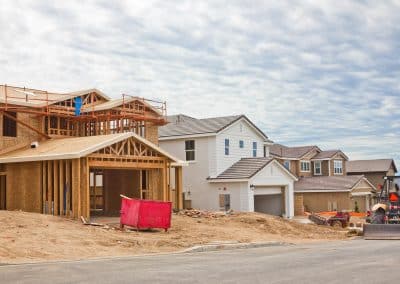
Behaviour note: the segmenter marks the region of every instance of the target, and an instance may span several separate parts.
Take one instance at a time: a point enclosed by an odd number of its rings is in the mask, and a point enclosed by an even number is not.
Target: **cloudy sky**
[[[400,164],[400,1],[209,1],[90,1],[0,1],[0,81],[4,83],[62,92],[95,87],[114,98],[124,93],[167,100],[169,114],[184,113],[198,118],[244,113],[264,130],[272,140],[290,145],[318,144],[323,149],[342,148],[352,159],[393,157]]]

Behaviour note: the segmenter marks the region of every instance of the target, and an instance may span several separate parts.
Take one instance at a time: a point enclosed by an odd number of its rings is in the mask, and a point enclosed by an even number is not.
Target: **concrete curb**
[[[270,242],[248,243],[230,243],[210,244],[193,246],[180,252],[184,253],[203,252],[216,251],[223,250],[240,249],[257,248],[266,247],[279,246],[290,245],[290,243],[281,242],[275,241],[270,241]]]
[[[213,251],[226,250],[267,247],[277,246],[292,245],[291,243],[280,242],[276,241],[269,241],[271,242],[249,243],[243,243],[221,242],[211,243],[204,245],[193,246],[193,247],[184,250],[167,252],[151,253],[139,254],[116,256],[110,256],[92,257],[80,259],[68,260],[42,260],[30,262],[10,263],[0,263],[0,268],[10,266],[36,265],[45,264],[69,263],[80,262],[91,262],[109,260],[117,259],[120,260],[133,258],[150,257],[156,256],[175,255],[179,255],[185,253],[191,253]]]

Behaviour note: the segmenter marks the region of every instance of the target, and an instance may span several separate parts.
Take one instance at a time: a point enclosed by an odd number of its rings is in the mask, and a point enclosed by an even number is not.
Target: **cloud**
[[[5,83],[57,91],[65,91],[96,87],[113,97],[126,93],[167,100],[169,113],[183,113],[199,117],[226,115],[245,113],[274,140],[290,144],[316,144],[329,148],[343,148],[351,157],[364,158],[386,156],[395,157],[399,163],[400,119],[400,76],[398,15],[400,10],[399,1],[348,1],[344,2],[320,1],[278,1],[267,3],[263,1],[216,1],[211,2],[197,1],[8,1],[0,6],[0,77]]]

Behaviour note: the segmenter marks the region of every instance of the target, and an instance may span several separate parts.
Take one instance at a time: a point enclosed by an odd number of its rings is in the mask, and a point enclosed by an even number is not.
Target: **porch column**
[[[183,193],[182,174],[182,167],[178,166],[179,167],[175,167],[175,189],[176,199],[175,197],[176,203],[176,209],[183,209]]]
[[[286,208],[286,217],[288,218],[292,218],[294,215],[294,183],[292,182],[285,186],[285,190]]]

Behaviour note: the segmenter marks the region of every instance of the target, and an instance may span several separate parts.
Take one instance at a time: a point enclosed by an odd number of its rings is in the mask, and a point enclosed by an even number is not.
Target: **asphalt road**
[[[107,259],[98,260],[0,266],[0,283],[325,283],[397,283],[400,278],[400,241],[377,241],[356,240],[352,241],[334,242],[321,244],[303,245],[297,245],[200,253],[161,255]]]

